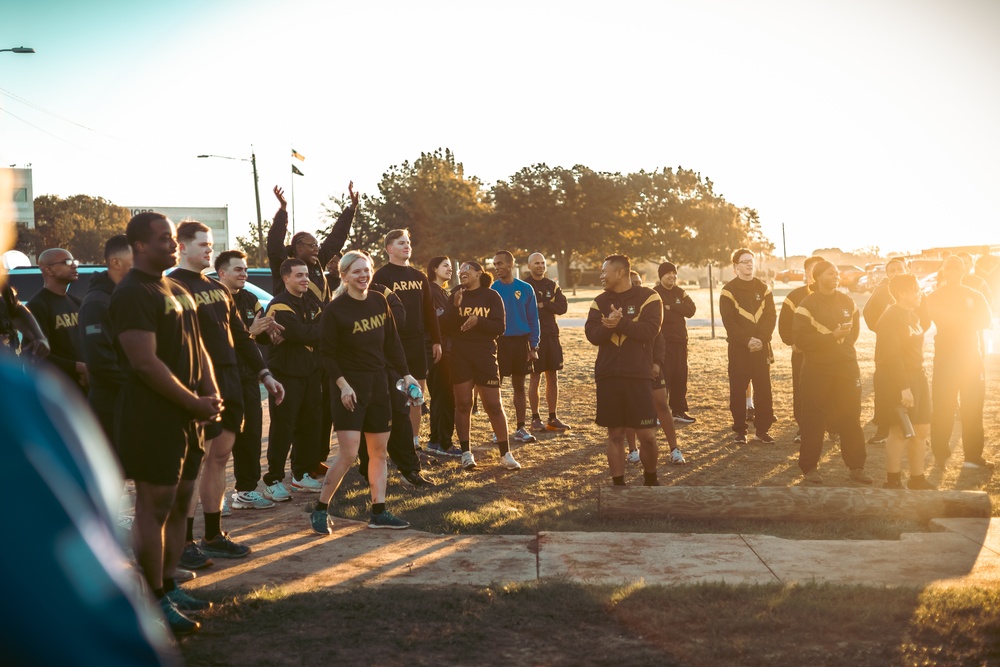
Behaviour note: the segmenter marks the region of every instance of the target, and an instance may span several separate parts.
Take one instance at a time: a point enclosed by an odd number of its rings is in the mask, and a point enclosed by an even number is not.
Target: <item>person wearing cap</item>
[[[795,310],[805,297],[814,292],[814,283],[812,270],[816,263],[824,260],[821,256],[815,255],[806,259],[803,265],[805,276],[806,284],[791,291],[784,299],[778,321],[779,336],[784,343],[792,348],[791,360],[793,397],[793,416],[798,428],[796,435],[793,442],[797,444],[801,443],[801,394],[800,381],[803,358],[802,351],[794,345],[792,330]]]
[[[767,284],[755,277],[755,255],[750,249],[740,248],[731,254],[735,277],[723,287],[720,297],[720,312],[727,334],[728,345],[730,404],[736,443],[745,445],[747,425],[747,389],[752,384],[755,407],[754,420],[756,439],[765,444],[775,443],[767,431],[775,421],[773,411],[770,366],[772,361],[771,340],[777,319],[772,290]]]
[[[686,319],[693,317],[697,309],[690,296],[677,285],[677,267],[667,260],[658,266],[659,283],[653,288],[660,297],[663,304],[663,321],[660,332],[663,339],[665,365],[661,370],[669,400],[669,406],[673,421],[684,424],[694,423],[696,419],[688,414],[689,407],[687,402],[688,354],[687,348],[688,336]]]
[[[795,312],[793,322],[793,343],[803,354],[800,385],[801,391],[801,440],[798,464],[807,484],[819,485],[824,481],[817,468],[827,426],[839,434],[842,458],[850,471],[850,480],[869,485],[873,480],[864,470],[866,455],[864,434],[860,424],[861,404],[861,381],[855,346],[859,333],[860,314],[852,298],[838,290],[840,277],[837,267],[824,259],[813,266],[814,292],[805,297]]]

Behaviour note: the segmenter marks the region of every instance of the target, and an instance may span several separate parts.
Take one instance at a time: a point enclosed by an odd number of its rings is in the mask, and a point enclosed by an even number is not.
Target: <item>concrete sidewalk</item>
[[[415,531],[368,530],[365,523],[336,518],[333,536],[320,536],[310,530],[307,511],[315,497],[296,496],[296,500],[268,510],[237,510],[225,522],[237,540],[254,548],[247,559],[218,560],[185,586],[191,591],[221,589],[243,592],[264,586],[280,586],[292,592],[356,585],[486,585],[554,580],[616,585],[641,580],[650,585],[675,585],[707,582],[752,583],[828,582],[832,583],[903,586],[1000,586],[1000,519],[936,519],[930,523],[937,532],[903,535],[899,541],[789,540],[764,535],[546,532],[533,536],[444,536]]]

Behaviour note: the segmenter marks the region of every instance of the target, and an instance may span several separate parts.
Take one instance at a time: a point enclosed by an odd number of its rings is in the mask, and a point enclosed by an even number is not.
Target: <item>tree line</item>
[[[534,164],[489,187],[466,170],[449,149],[440,149],[388,168],[379,181],[377,193],[363,196],[347,245],[379,256],[386,231],[407,227],[414,242],[413,264],[423,266],[433,255],[445,255],[460,260],[484,260],[503,248],[522,258],[537,250],[558,263],[560,283],[569,286],[568,268],[595,265],[607,254],[620,252],[638,260],[660,261],[667,258],[680,266],[727,262],[732,249],[743,246],[770,254],[774,245],[764,237],[756,210],[731,203],[715,192],[713,182],[693,170],[668,168],[625,174],[596,171],[580,164],[569,168]],[[83,262],[103,262],[103,240],[124,230],[130,211],[101,199],[79,195],[65,199],[47,195],[35,199],[36,229],[21,229],[17,248],[34,255],[48,247],[65,247]],[[321,215],[327,226],[316,234],[323,239],[347,204],[343,196],[331,196]],[[236,245],[252,258],[259,256],[255,229],[249,235],[237,237]]]

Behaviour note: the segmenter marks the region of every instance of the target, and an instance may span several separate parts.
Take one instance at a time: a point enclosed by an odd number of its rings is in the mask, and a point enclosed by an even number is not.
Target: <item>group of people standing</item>
[[[938,273],[937,288],[925,297],[903,259],[891,259],[886,266],[887,278],[876,289],[863,310],[866,323],[876,334],[874,386],[876,435],[872,442],[886,442],[887,488],[902,488],[901,467],[905,449],[911,471],[906,487],[916,490],[935,488],[924,477],[924,453],[928,434],[937,465],[944,465],[951,454],[950,443],[956,409],[960,404],[965,468],[990,469],[994,465],[983,457],[984,345],[982,331],[991,327],[990,290],[982,277],[970,273],[971,261],[956,255],[944,259]],[[792,348],[793,414],[799,429],[794,441],[800,445],[799,464],[805,484],[823,484],[818,466],[826,433],[839,436],[841,455],[853,481],[872,485],[873,480],[864,470],[867,449],[860,420],[862,383],[855,345],[860,332],[860,313],[852,298],[838,289],[841,277],[835,264],[815,255],[804,262],[806,284],[787,294],[777,318],[771,287],[755,276],[756,257],[750,249],[742,248],[731,253],[735,277],[721,289],[720,311],[728,338],[730,405],[736,444],[746,444],[748,425],[752,421],[757,441],[767,444],[775,442],[767,430],[775,422],[770,381],[771,341],[776,323],[781,340]],[[936,327],[932,380],[929,384],[923,366],[924,337],[932,322]]]

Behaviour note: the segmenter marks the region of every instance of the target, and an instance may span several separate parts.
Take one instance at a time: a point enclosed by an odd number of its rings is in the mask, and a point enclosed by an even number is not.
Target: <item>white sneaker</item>
[[[671,462],[676,465],[686,464],[686,461],[680,449],[676,448],[671,451]]]
[[[500,461],[501,465],[509,470],[516,470],[521,469],[521,464],[515,460],[511,452],[508,452],[501,456]]]
[[[264,497],[275,502],[290,501],[292,496],[284,485],[282,481],[278,481],[271,485],[266,485],[263,494]]]
[[[308,492],[319,493],[322,488],[322,482],[312,478],[309,473],[305,473],[301,479],[296,479],[293,475],[291,485],[293,490]]]
[[[265,498],[257,491],[249,492],[234,492],[232,495],[232,509],[266,509],[275,507],[275,503]]]
[[[637,449],[629,452],[626,458],[629,463],[640,463],[640,457],[639,450]]]
[[[462,468],[465,470],[471,470],[476,468],[476,462],[473,455],[471,451],[462,453]]]
[[[221,517],[227,517],[231,515],[232,511],[227,498],[224,496],[221,509]]]

